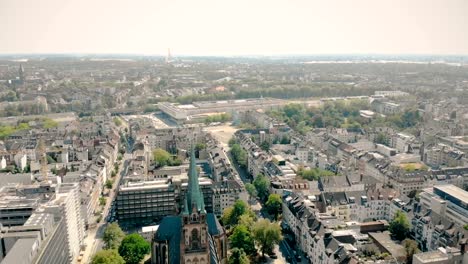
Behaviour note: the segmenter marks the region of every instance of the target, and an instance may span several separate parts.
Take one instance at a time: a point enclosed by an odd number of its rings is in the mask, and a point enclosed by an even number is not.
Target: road
[[[245,183],[251,183],[251,176],[247,173],[245,169],[240,168],[236,163],[232,162],[233,160],[229,150],[230,149],[228,143],[238,129],[234,127],[227,124],[225,124],[218,126],[209,126],[204,128],[204,130],[210,132],[220,142],[227,153],[228,157],[236,170],[241,179]],[[282,241],[280,244],[275,246],[274,251],[278,259],[274,259],[267,257],[267,263],[281,264],[286,263],[298,263],[296,260],[293,251],[289,246],[286,241]],[[257,202],[256,206],[259,211],[262,209],[261,203]],[[300,263],[307,263],[302,254],[302,262],[298,262]],[[264,217],[263,214],[258,217]],[[287,261],[289,255],[290,261]]]
[[[127,160],[122,159],[124,166],[120,165],[119,171],[116,176],[113,180],[113,184],[112,188],[109,193],[109,197],[106,199],[106,203],[102,212],[102,220],[95,227],[88,229],[88,235],[83,242],[87,245],[84,251],[81,252],[83,255],[81,263],[90,263],[92,258],[96,252],[102,249],[104,245],[102,238],[107,224],[108,215],[115,197],[119,185],[123,174],[124,174],[127,167]]]
[[[248,174],[245,169],[240,168],[236,163],[232,162],[233,160],[230,152],[229,151],[229,147],[228,143],[238,129],[229,125],[225,124],[220,126],[213,126],[205,127],[204,130],[210,132],[222,145],[225,150],[227,155],[234,167],[241,179],[245,183],[250,183],[251,178]],[[276,245],[274,249],[274,253],[276,254],[277,258],[273,259],[266,255],[267,259],[266,263],[281,264],[287,263],[286,258],[287,255],[280,250],[280,246]],[[262,205],[258,201],[256,205],[259,211],[262,209]],[[261,214],[259,217],[263,217]]]

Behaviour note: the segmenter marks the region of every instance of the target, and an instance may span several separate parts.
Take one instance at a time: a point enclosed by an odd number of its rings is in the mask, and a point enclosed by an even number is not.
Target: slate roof
[[[206,216],[206,220],[208,227],[208,231],[210,235],[219,235],[224,233],[224,229],[223,228],[216,217],[213,213],[208,213]]]
[[[154,240],[157,241],[169,241],[169,264],[180,264],[180,244],[181,236],[182,220],[180,216],[166,216],[162,221],[155,235]]]

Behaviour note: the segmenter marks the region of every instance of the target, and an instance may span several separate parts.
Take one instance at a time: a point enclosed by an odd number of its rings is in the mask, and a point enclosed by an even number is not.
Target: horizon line
[[[171,57],[242,57],[246,58],[253,57],[305,57],[309,56],[313,57],[332,56],[382,56],[403,57],[407,56],[422,57],[432,56],[439,57],[468,57],[468,54],[436,53],[288,53],[280,54],[282,53],[274,54],[239,54],[235,55],[223,54],[189,54],[191,53],[183,54],[171,54]],[[115,52],[36,52],[30,53],[0,53],[0,57],[19,56],[45,56],[49,55],[56,56],[73,56],[77,57],[94,56],[131,56],[154,57],[166,57],[168,54],[149,53]]]

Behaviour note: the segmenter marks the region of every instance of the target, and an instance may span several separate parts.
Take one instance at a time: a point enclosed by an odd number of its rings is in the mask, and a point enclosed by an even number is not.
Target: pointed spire
[[[187,198],[185,198],[184,201],[184,205],[183,205],[184,207],[182,213],[182,215],[186,215],[187,217],[189,215],[189,211],[188,207]]]
[[[187,212],[193,212],[194,209],[198,212],[202,212],[205,213],[205,208],[203,195],[200,189],[199,184],[198,173],[196,165],[195,151],[193,147],[192,147],[190,155],[190,162],[188,176],[189,179],[188,184],[188,189],[185,202],[187,206]],[[185,213],[185,208],[184,211]]]

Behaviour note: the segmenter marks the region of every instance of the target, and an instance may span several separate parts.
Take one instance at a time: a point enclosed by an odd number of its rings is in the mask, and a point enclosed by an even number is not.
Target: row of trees
[[[145,256],[150,253],[150,244],[140,235],[136,233],[125,235],[117,223],[112,223],[107,226],[103,238],[105,245],[105,249],[96,253],[92,260],[92,264],[137,264],[141,262]]]
[[[254,259],[257,254],[257,247],[264,257],[265,253],[271,253],[275,244],[277,244],[282,240],[281,229],[278,223],[269,221],[268,219],[257,219],[256,216],[249,206],[244,202],[239,200],[233,206],[226,209],[223,214],[221,221],[225,227],[229,229],[230,234],[229,238],[231,245],[231,255],[229,259],[229,263],[244,264],[250,263],[250,259]]]
[[[230,114],[226,113],[221,113],[223,114],[219,114],[206,117],[204,121],[206,125],[207,124],[215,122],[226,122],[232,120],[232,116]]]
[[[235,162],[240,166],[245,168],[247,165],[247,153],[239,144],[235,143],[236,144],[231,145],[231,154]]]

